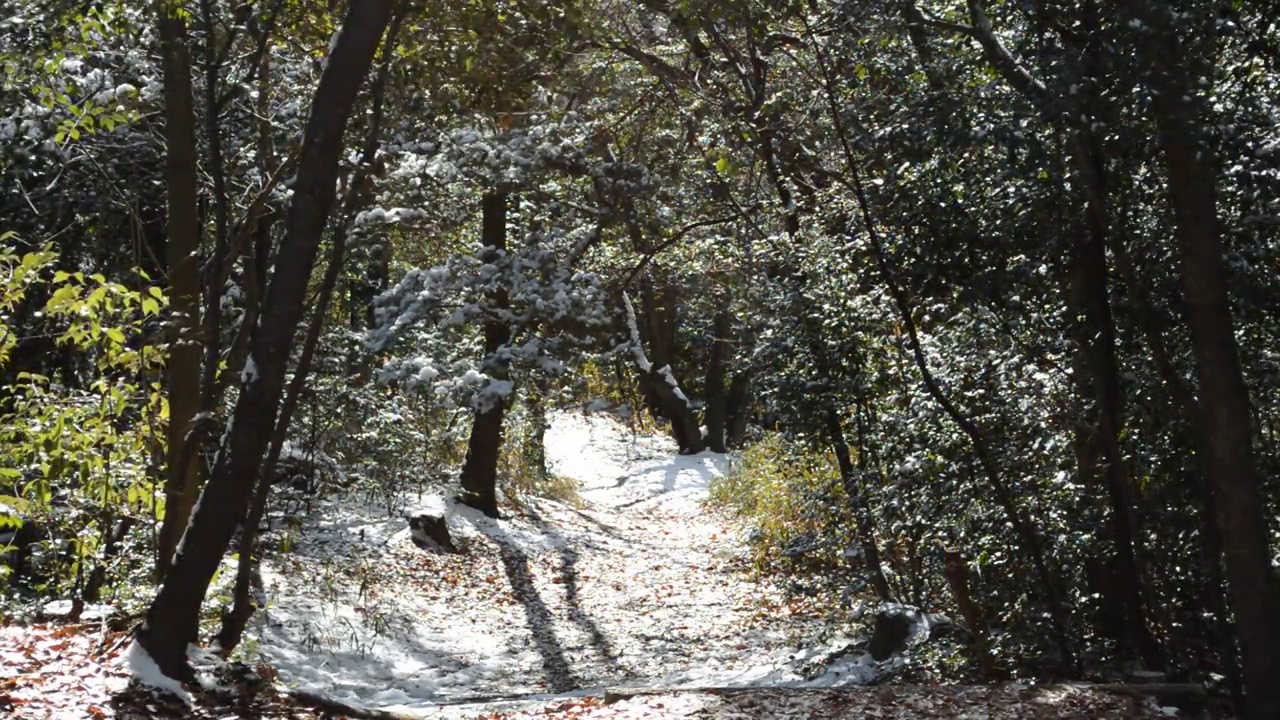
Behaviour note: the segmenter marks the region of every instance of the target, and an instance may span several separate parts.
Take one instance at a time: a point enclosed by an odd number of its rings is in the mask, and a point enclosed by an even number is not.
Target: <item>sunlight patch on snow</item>
[[[584,498],[603,506],[619,508],[643,504],[689,514],[698,514],[711,482],[725,474],[727,467],[727,456],[710,452],[692,456],[677,456],[674,442],[669,438],[634,434],[610,416],[559,413],[552,416],[546,439],[548,464],[554,473],[578,480]]]

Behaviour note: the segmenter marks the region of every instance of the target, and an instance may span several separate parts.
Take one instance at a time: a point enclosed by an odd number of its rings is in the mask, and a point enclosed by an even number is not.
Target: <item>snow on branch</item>
[[[644,351],[639,332],[636,315],[634,308],[628,294],[624,291],[623,300],[626,312],[626,319],[632,342],[632,348],[638,367],[644,372],[651,372],[652,364],[647,357]],[[667,367],[668,377],[670,372]]]

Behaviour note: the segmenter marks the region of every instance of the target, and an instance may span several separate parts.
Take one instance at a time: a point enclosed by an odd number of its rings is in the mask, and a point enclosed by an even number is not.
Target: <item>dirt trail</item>
[[[679,457],[661,438],[631,437],[612,421],[560,415],[547,442],[552,470],[580,482],[583,507],[540,501],[523,513],[495,522],[462,507],[450,506],[450,527],[463,551],[459,556],[425,551],[410,543],[404,520],[376,509],[334,503],[309,520],[293,551],[273,561],[265,572],[273,605],[259,617],[254,634],[261,652],[289,684],[367,706],[419,709],[468,697],[565,692],[607,686],[738,685],[771,681],[809,625],[764,609],[781,594],[742,570],[742,545],[721,520],[701,507],[708,483],[724,471],[723,456]]]

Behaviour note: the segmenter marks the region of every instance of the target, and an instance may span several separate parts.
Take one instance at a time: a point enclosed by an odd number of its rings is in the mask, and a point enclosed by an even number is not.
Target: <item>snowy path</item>
[[[742,569],[740,540],[700,506],[709,482],[725,470],[722,455],[679,457],[665,438],[633,437],[608,418],[556,415],[546,443],[552,471],[578,480],[586,507],[578,509],[554,502],[539,502],[529,514],[494,522],[466,508],[450,505],[450,527],[465,552],[456,556],[421,550],[410,542],[405,520],[381,510],[331,506],[309,520],[293,552],[277,557],[265,571],[271,603],[258,617],[253,630],[258,649],[290,685],[362,705],[421,711],[468,698],[568,692],[605,686],[736,686],[802,683],[793,655],[802,644],[797,634],[818,629],[809,623],[764,608],[782,600],[779,591],[755,581]],[[843,669],[845,681],[869,676],[869,661],[857,660]],[[826,686],[840,680],[829,675],[815,682]]]

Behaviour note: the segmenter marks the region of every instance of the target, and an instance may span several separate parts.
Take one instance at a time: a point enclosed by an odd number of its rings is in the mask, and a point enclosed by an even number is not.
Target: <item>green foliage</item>
[[[710,499],[713,504],[727,509],[753,529],[751,535],[754,563],[758,570],[793,569],[799,567],[787,559],[802,557],[806,565],[831,567],[838,563],[846,533],[839,528],[852,526],[847,513],[848,504],[834,459],[829,454],[810,450],[776,433],[770,433],[735,459],[729,473],[713,483],[710,489]],[[802,546],[807,552],[796,552]]]
[[[87,576],[101,563],[112,560],[102,555],[106,540],[124,518],[140,519],[157,513],[155,472],[150,457],[162,451],[166,406],[160,380],[165,348],[147,341],[145,326],[159,315],[166,297],[157,287],[136,291],[97,275],[51,270],[58,255],[48,248],[20,256],[6,248],[0,251],[0,355],[6,362],[21,339],[8,314],[27,299],[36,284],[47,298],[36,315],[39,324],[22,330],[52,337],[65,363],[87,363],[92,369],[92,381],[83,387],[71,387],[49,375],[21,370],[5,391],[0,422],[0,492],[2,505],[15,509],[2,520],[10,525],[27,521],[40,523],[60,551],[38,553],[39,589],[48,594],[82,590]]]

